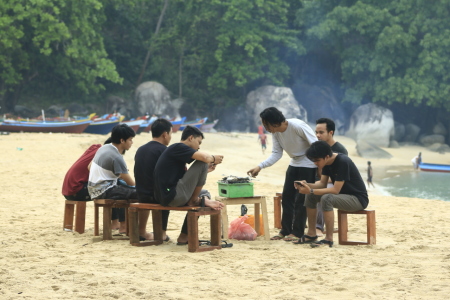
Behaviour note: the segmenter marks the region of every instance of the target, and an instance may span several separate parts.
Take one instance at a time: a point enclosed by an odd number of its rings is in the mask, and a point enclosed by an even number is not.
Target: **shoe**
[[[323,240],[316,242],[310,244],[311,247],[313,248],[322,247],[327,245],[331,248],[333,245],[333,241],[329,241],[324,239]]]
[[[318,238],[318,236],[317,235],[313,237],[306,235],[304,235],[296,241],[293,242],[293,244],[310,244],[315,242]]]

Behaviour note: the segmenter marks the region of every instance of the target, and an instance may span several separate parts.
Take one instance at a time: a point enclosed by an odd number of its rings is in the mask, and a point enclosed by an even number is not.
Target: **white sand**
[[[67,170],[90,144],[103,142],[107,136],[63,134],[36,134],[26,133],[0,136],[1,149],[0,164],[3,171],[0,176],[0,222],[2,230],[0,264],[0,299],[293,299],[447,299],[450,292],[450,241],[445,238],[450,229],[449,216],[450,202],[382,196],[369,189],[370,201],[368,209],[375,209],[377,222],[377,244],[372,246],[336,246],[332,248],[311,249],[308,245],[296,245],[282,241],[266,241],[261,237],[252,242],[232,241],[235,247],[203,253],[189,253],[186,246],[176,246],[174,242],[178,234],[184,217],[183,213],[173,212],[170,217],[168,233],[172,241],[160,246],[133,247],[126,241],[102,241],[93,235],[93,203],[88,203],[85,235],[62,231],[64,200],[61,194],[62,180]],[[201,149],[214,154],[225,154],[224,163],[210,174],[206,188],[217,196],[217,180],[226,175],[246,176],[246,172],[269,154],[262,155],[256,134],[215,134],[207,134]],[[412,169],[410,161],[420,150],[426,162],[450,163],[450,155],[436,154],[416,145],[388,150],[395,158],[371,160],[375,170],[375,184],[383,171],[398,166]],[[284,175],[289,159],[285,156],[275,165],[262,171],[255,184],[255,194],[266,195],[268,200],[270,235],[278,233],[273,227],[273,195],[282,189]],[[357,240],[365,239],[365,217],[350,215],[349,238]],[[152,138],[150,134],[143,133],[135,138],[135,144],[125,156],[131,173],[133,169],[136,149]],[[351,157],[364,174],[367,160],[357,156],[354,141],[343,137],[336,138],[348,148]],[[200,234],[202,238],[209,238],[208,217],[200,219]],[[230,221],[239,215],[240,206],[229,206]],[[172,142],[179,141],[181,134],[176,133]]]

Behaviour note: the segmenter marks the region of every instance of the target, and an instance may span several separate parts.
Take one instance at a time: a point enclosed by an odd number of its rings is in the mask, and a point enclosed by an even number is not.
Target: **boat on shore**
[[[132,120],[122,121],[121,124],[126,124],[130,127],[137,133],[139,129],[141,124],[142,124],[147,121],[143,119],[138,119],[140,120]]]
[[[205,123],[201,125],[200,129],[202,132],[206,132],[207,133],[212,131],[212,130],[219,120],[217,119],[212,122]]]
[[[425,163],[421,163],[420,162],[419,167],[421,171],[432,172],[445,172],[450,173],[450,165],[442,164],[435,164]]]
[[[206,122],[208,118],[206,116],[205,118],[193,120],[194,121],[190,121],[183,123],[179,129],[180,130],[184,130],[187,125],[199,128],[200,129],[202,125]]]
[[[90,120],[81,121],[63,122],[48,122],[50,123],[42,122],[32,122],[8,120],[4,120],[4,121],[0,123],[0,131],[11,132],[31,132],[54,133],[82,133],[93,122]]]
[[[172,132],[174,133],[180,130],[180,128],[185,121],[186,119],[186,117],[182,117],[182,119],[174,121],[171,121],[172,125]]]
[[[121,122],[118,119],[114,120],[103,120],[91,122],[87,128],[85,129],[84,133],[98,134],[105,135],[110,133],[113,127],[120,123]]]

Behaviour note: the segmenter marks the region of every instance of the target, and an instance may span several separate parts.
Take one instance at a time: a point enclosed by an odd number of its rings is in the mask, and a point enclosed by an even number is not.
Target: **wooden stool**
[[[131,203],[129,209],[128,208],[130,232],[130,244],[134,246],[142,246],[159,245],[163,243],[162,216],[162,211],[164,210],[187,211],[188,217],[188,252],[195,252],[210,251],[216,249],[221,249],[221,224],[220,211],[212,209],[208,207],[194,207],[190,206],[176,207],[172,207],[162,206],[158,204],[142,203]],[[153,241],[145,241],[141,242],[139,238],[138,212],[141,210],[151,210],[152,212],[154,239]],[[198,216],[203,215],[210,215],[210,225],[211,231],[210,235],[211,241],[210,246],[199,246],[198,227]]]
[[[340,245],[376,245],[376,227],[375,214],[375,210],[364,210],[352,212],[343,211],[338,209],[338,236]],[[349,214],[365,214],[367,218],[367,242],[362,242],[348,241],[347,232],[348,234],[348,224],[347,215]]]
[[[112,208],[125,208],[125,217],[127,222],[128,208],[131,202],[137,202],[137,200],[123,200],[101,199],[94,199],[95,212],[94,225],[94,236],[99,236],[99,208],[103,206],[103,240],[113,240],[112,232],[111,223],[112,212]],[[113,239],[119,239],[121,240],[128,239],[128,237],[118,237]],[[127,226],[127,236],[129,231],[129,226]]]
[[[278,229],[280,229],[282,228],[281,221],[281,216],[282,204],[281,206],[282,198],[282,193],[276,193],[276,195],[274,198],[274,227]]]
[[[63,230],[68,231],[73,231],[73,226],[74,212],[76,217],[75,220],[75,231],[81,234],[85,232],[85,225],[86,205],[86,201],[79,201],[65,200],[64,220],[63,225]],[[75,211],[75,206],[76,208],[76,214]]]
[[[225,205],[221,211],[222,219],[222,225],[223,235],[226,239],[228,236],[228,226],[227,205],[253,204],[254,204],[255,225],[255,229],[259,237],[260,235],[260,217],[259,219],[260,211],[260,204],[262,208],[263,221],[264,235],[266,240],[270,240],[268,221],[267,209],[266,202],[266,197],[264,196],[243,197],[239,198],[232,198],[216,196],[215,199],[223,203]]]

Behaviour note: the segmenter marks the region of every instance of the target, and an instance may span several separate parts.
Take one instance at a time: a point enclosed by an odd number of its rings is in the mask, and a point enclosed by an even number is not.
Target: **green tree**
[[[342,75],[341,79],[346,92],[344,100],[359,103],[364,100],[384,102],[389,104],[398,103],[419,105],[424,104],[436,107],[444,107],[450,110],[450,62],[449,58],[450,26],[448,20],[450,16],[450,1],[446,0],[432,2],[424,0],[409,1],[405,0],[388,1],[384,0],[363,0],[359,1],[303,1],[304,7],[298,11],[297,18],[299,25],[305,28],[308,37],[314,46],[324,47],[339,59]]]
[[[5,0],[0,3],[0,76],[0,95],[3,99],[4,106],[6,111],[12,111],[19,98],[32,95],[48,96],[54,99],[59,98],[72,99],[77,98],[81,95],[96,94],[105,88],[99,79],[120,83],[121,79],[116,71],[114,63],[108,59],[99,29],[105,20],[102,0]]]

